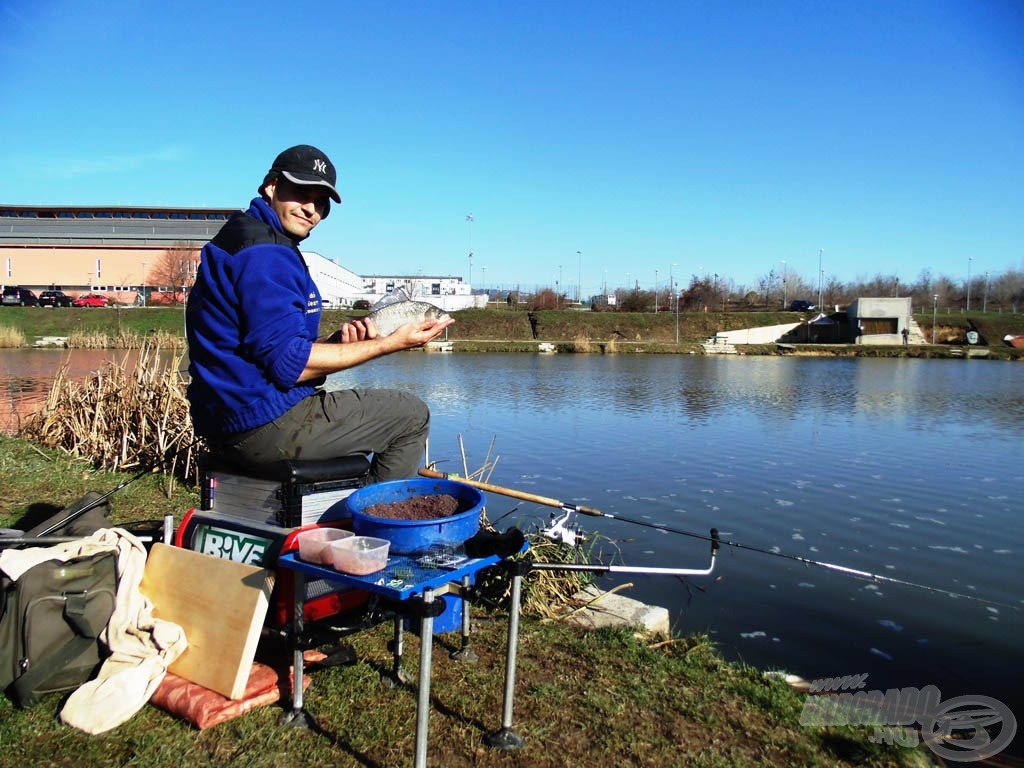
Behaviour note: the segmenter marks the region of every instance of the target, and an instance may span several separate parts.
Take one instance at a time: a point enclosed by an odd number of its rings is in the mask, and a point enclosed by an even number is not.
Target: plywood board
[[[235,562],[161,543],[153,544],[139,590],[153,602],[153,616],[179,624],[185,632],[189,647],[168,669],[175,674],[233,699],[238,699],[243,695],[268,607],[269,597],[273,584],[273,573],[266,569]]]

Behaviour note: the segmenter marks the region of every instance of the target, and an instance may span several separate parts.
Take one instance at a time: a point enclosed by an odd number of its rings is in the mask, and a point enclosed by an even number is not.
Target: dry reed
[[[571,348],[574,353],[587,353],[591,352],[591,341],[589,335],[580,333],[573,338]]]
[[[114,337],[100,331],[72,331],[66,339],[66,347],[70,349],[140,349],[147,344],[152,347],[163,349],[180,350],[185,349],[185,340],[181,336],[172,334],[165,331],[157,331],[147,336],[144,336],[122,329]]]
[[[46,402],[25,420],[20,435],[34,442],[92,460],[97,468],[116,471],[163,469],[172,488],[175,476],[193,482],[197,479],[196,448],[183,381],[178,372],[178,356],[161,365],[159,346],[146,340],[142,345],[133,368],[127,355],[121,365],[114,361],[85,381],[69,380],[65,366],[58,371]]]
[[[0,326],[0,348],[17,348],[25,346],[26,342],[26,338],[20,329],[4,326]]]

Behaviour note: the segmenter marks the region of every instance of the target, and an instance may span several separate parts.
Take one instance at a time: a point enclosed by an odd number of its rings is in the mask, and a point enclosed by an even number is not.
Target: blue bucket
[[[425,553],[437,547],[458,546],[478,532],[484,503],[484,495],[473,487],[453,481],[420,478],[376,483],[356,490],[344,500],[351,514],[353,529],[356,534],[383,538],[391,542],[390,552],[394,554],[412,555]],[[374,505],[393,503],[415,497],[449,495],[458,501],[458,511],[451,516],[421,520],[405,520],[384,518],[367,515],[364,510]]]

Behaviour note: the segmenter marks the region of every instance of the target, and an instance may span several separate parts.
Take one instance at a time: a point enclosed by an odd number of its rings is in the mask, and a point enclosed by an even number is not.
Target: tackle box
[[[284,460],[270,464],[242,468],[227,464],[209,455],[200,458],[201,489],[202,493],[201,509],[234,519],[290,528],[341,519],[348,516],[344,499],[354,491],[366,484],[370,466],[367,457],[359,455],[323,460]]]
[[[226,516],[193,508],[187,512],[176,533],[175,544],[180,547],[220,558],[262,567],[275,571],[275,581],[265,624],[272,627],[283,627],[291,622],[291,594],[294,587],[294,575],[291,571],[276,568],[279,555],[299,551],[299,535],[308,530],[328,526],[348,529],[349,520],[291,528]],[[329,580],[308,578],[305,582],[303,618],[307,623],[335,616],[365,605],[369,594],[364,590],[343,586]]]

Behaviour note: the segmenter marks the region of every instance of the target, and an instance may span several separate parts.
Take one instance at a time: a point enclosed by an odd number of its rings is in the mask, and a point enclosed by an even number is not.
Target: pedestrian
[[[903,345],[907,345],[909,337],[909,329],[906,327],[904,327],[901,332]]]
[[[297,145],[279,153],[246,211],[234,214],[203,250],[194,286],[187,300],[186,319],[190,381],[187,392],[194,429],[215,455],[237,465],[264,464],[286,459],[326,459],[372,452],[370,479],[376,481],[412,476],[421,462],[429,429],[429,409],[419,398],[401,391],[377,389],[323,390],[326,377],[391,353],[420,346],[438,337],[454,321],[448,317],[410,322],[383,338],[370,319],[351,320],[319,340],[322,300],[298,246],[341,200],[336,187],[336,168],[322,151],[310,145]]]
[[[535,312],[531,311],[526,314],[531,328],[532,338],[537,340],[538,336],[538,320]]]

